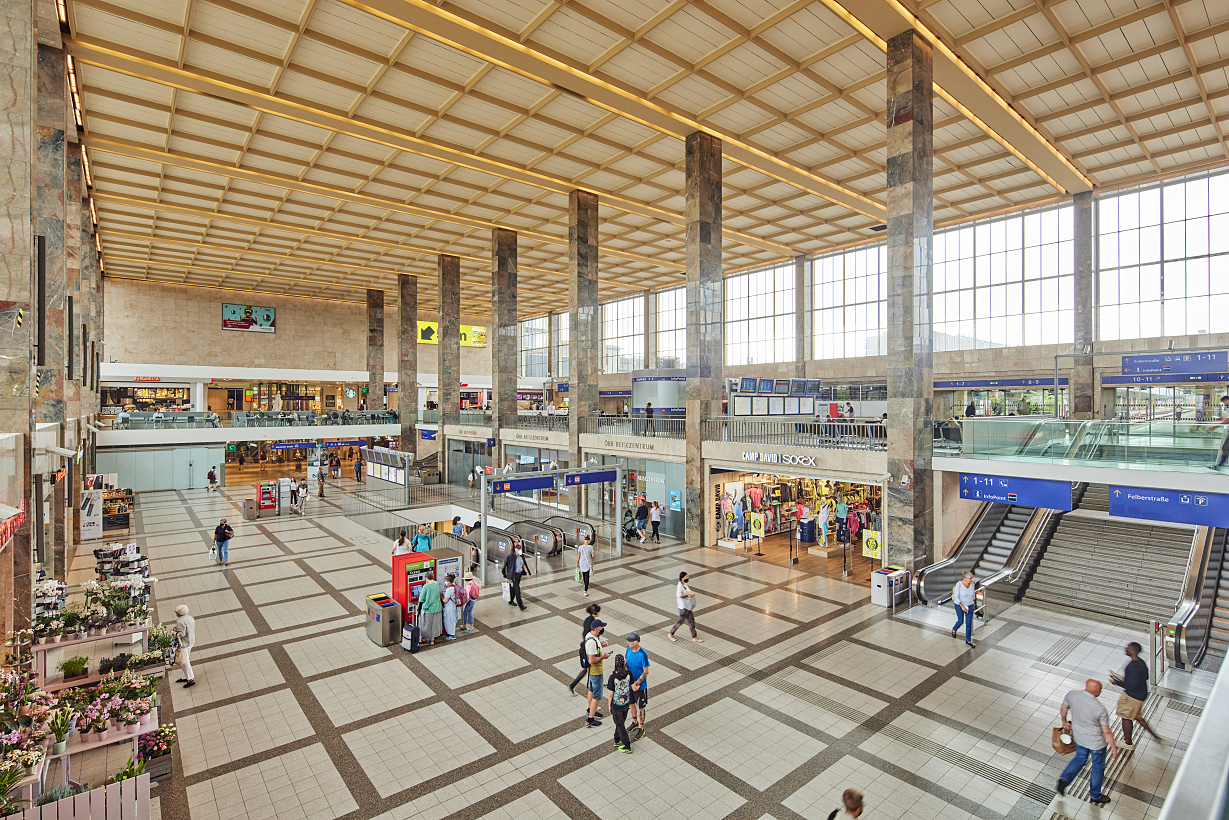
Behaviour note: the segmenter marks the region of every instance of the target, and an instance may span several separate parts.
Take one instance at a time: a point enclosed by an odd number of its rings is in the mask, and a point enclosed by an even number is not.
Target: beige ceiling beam
[[[1050,185],[1068,193],[1091,191],[1094,184],[1065,155],[1061,149],[1016,111],[1004,97],[977,74],[933,29],[920,19],[900,0],[862,0],[848,7],[838,0],[821,0],[825,6],[882,50],[886,50],[887,40],[910,27],[920,32],[933,46],[935,92],[1037,173]]]
[[[861,194],[785,161],[740,139],[736,134],[726,133],[598,78],[579,65],[573,66],[422,0],[340,0],[348,5],[421,34],[453,48],[545,85],[575,95],[601,108],[680,139],[698,131],[705,131],[721,138],[723,155],[736,162],[870,217],[883,220],[886,213],[884,206]]]
[[[567,240],[542,231],[528,230],[522,227],[466,217],[440,209],[406,204],[390,198],[376,195],[355,193],[338,187],[296,179],[288,176],[239,168],[199,157],[191,157],[150,148],[125,141],[102,137],[85,136],[82,141],[91,150],[183,168],[301,193],[326,197],[355,204],[481,230],[489,230],[497,227],[516,231],[519,236],[554,246],[567,247]],[[600,254],[684,272],[685,266],[659,260],[649,256],[601,246]]]
[[[356,119],[344,113],[302,100],[290,100],[248,87],[235,81],[169,65],[114,45],[74,38],[65,38],[65,46],[74,59],[109,70],[174,88],[224,100],[243,107],[466,168],[483,173],[566,195],[578,189],[596,193],[604,206],[683,227],[686,218],[680,213],[655,207],[611,191],[580,184],[575,181],[471,153],[423,138],[384,124]],[[792,255],[790,248],[750,235],[736,234],[745,244],[778,254]]]

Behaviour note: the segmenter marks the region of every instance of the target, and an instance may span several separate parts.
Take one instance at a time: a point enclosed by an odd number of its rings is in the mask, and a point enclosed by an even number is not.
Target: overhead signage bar
[[[967,500],[1018,505],[1065,511],[1072,510],[1071,483],[1064,481],[960,473],[960,497]]]
[[[1167,384],[1206,383],[1218,383],[1229,382],[1229,372],[1191,373],[1176,372],[1163,374],[1122,375],[1102,376],[1102,385]]]
[[[1140,355],[1124,355],[1121,359],[1122,375],[1146,375],[1176,373],[1223,373],[1229,370],[1229,351],[1202,351],[1198,352],[1167,353]]]
[[[553,475],[533,475],[527,477],[510,479],[500,478],[492,483],[492,492],[496,494],[542,489],[555,489],[555,479]]]
[[[1052,388],[1054,384],[1054,377],[1048,378],[976,379],[935,381],[933,385],[934,389],[963,389],[986,388],[1027,387]],[[1064,377],[1059,379],[1060,386],[1067,386],[1070,380]]]
[[[1111,516],[1151,520],[1200,526],[1229,527],[1229,495],[1199,491],[1163,490],[1117,485],[1108,485],[1108,511]]]
[[[572,474],[565,475],[565,485],[569,486],[574,485],[583,485],[596,483],[613,482],[617,480],[617,471],[613,470],[607,470],[607,471]]]

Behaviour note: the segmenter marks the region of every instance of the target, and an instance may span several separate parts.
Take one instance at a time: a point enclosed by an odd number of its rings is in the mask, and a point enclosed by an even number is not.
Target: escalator
[[[1229,555],[1226,549],[1229,531],[1223,528],[1200,528],[1196,533],[1186,581],[1176,614],[1168,626],[1173,638],[1173,646],[1167,646],[1171,666],[1178,669],[1200,669],[1213,672],[1218,671],[1229,647]]]

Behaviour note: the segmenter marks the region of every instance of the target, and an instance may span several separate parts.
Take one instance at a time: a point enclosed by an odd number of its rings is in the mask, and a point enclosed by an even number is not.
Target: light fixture
[[[56,0],[56,4],[59,23],[62,25],[67,25],[68,23],[67,9],[65,0]]]

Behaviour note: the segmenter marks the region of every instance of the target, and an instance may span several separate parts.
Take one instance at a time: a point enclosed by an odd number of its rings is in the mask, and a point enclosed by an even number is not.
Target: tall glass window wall
[[[557,313],[551,315],[551,340],[554,347],[552,354],[552,375],[558,378],[569,376],[569,370],[570,313]]]
[[[645,297],[634,296],[602,304],[603,355],[602,359],[603,371],[608,374],[632,371],[644,367],[644,323]]]
[[[1096,260],[1098,271],[1098,339],[1110,340],[1229,332],[1229,174],[1223,172],[1215,175],[1176,180],[1099,198],[1095,206]]]
[[[818,359],[847,358],[886,354],[886,285],[887,253],[885,245],[879,244],[824,256],[811,261],[813,316],[813,356]]]
[[[612,483],[592,484],[586,487],[589,517],[612,522],[619,527],[628,511],[634,512],[642,495],[650,507],[655,500],[662,510],[660,532],[663,536],[682,539],[685,535],[685,516],[683,508],[683,499],[685,487],[685,464],[603,455],[589,457],[600,460],[601,464],[611,466],[620,465],[625,468],[625,484],[621,492]]]
[[[790,261],[786,264],[725,277],[725,331],[726,365],[757,364],[795,361],[796,330],[795,311],[796,281],[794,263]]]
[[[653,295],[656,323],[656,338],[657,360],[649,365],[659,368],[686,368],[687,356],[686,323],[686,288],[682,287],[657,292]]]
[[[549,315],[521,321],[518,343],[518,375],[528,377],[532,376],[543,377],[548,376],[549,346]]]

